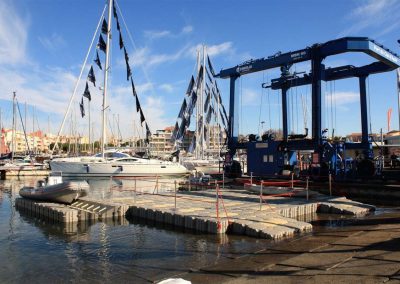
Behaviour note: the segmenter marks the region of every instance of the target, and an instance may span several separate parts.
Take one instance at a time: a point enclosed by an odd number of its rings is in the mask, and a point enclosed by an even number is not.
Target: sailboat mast
[[[218,161],[221,156],[221,131],[222,133],[221,129],[220,114],[220,106],[221,102],[220,101],[220,97],[218,93],[217,95],[217,127],[218,135],[217,139],[218,143]],[[215,86],[216,86],[216,82],[215,82]],[[215,78],[214,80],[215,81]],[[216,92],[217,94],[217,91]]]
[[[109,0],[108,5],[108,28],[107,32],[106,49],[106,56],[104,72],[104,87],[103,100],[102,121],[102,141],[101,146],[102,156],[104,159],[104,153],[106,141],[106,120],[107,98],[108,79],[109,67],[109,54],[110,48],[111,34],[112,12],[112,7],[113,1]]]
[[[89,150],[92,154],[91,143],[91,119],[90,104],[90,99],[88,102],[88,116],[89,124],[88,122],[89,130],[88,128],[89,132],[88,143],[88,149],[89,147],[88,152]]]
[[[199,94],[196,103],[196,129],[195,136],[196,140],[195,155],[196,159],[199,159],[200,151],[200,131],[199,127],[200,115],[200,108],[201,104],[200,99],[201,96]],[[201,51],[197,50],[197,74],[199,74],[200,68],[200,52]],[[197,95],[198,94],[198,90],[196,90]]]
[[[11,160],[12,164],[14,160],[15,151],[16,127],[16,117],[15,119],[16,109],[15,101],[16,97],[16,92],[13,92],[13,114],[12,131],[12,153]]]
[[[206,119],[205,121],[204,102],[205,84],[206,67],[205,64],[205,56],[206,48],[204,44],[203,46],[203,79],[202,83],[201,102],[201,108],[203,120],[202,121],[202,128],[201,133],[202,131],[202,135],[201,137],[202,141],[201,158],[204,159],[204,153],[206,144],[205,137],[205,127]]]

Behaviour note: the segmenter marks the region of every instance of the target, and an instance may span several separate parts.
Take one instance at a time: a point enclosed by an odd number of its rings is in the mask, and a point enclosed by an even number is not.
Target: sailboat
[[[191,118],[195,110],[196,125],[195,134],[187,153],[179,157],[180,163],[190,170],[200,172],[204,174],[215,174],[223,172],[223,162],[221,159],[221,153],[223,149],[223,135],[226,129],[228,119],[226,113],[225,107],[222,103],[221,94],[214,76],[214,70],[210,59],[206,52],[206,47],[203,46],[202,52],[198,51],[197,62],[197,74],[196,79],[192,76],[176,122],[174,131],[171,139],[178,150],[190,125]]]
[[[114,17],[119,35],[119,47],[124,53],[127,71],[127,80],[131,82],[133,95],[136,100],[136,110],[140,115],[140,119],[141,123],[145,122],[146,134],[146,140],[147,142],[151,134],[150,129],[143,113],[135,87],[129,62],[129,57],[125,47],[116,7],[113,0],[109,0],[106,6],[108,6],[108,20],[103,18],[105,7],[95,33],[96,37],[102,22],[97,48],[105,54],[105,65],[103,70],[97,49],[94,61],[97,65],[104,73],[103,99],[102,110],[102,128],[101,153],[93,156],[74,157],[53,159],[50,163],[51,170],[55,172],[62,172],[62,176],[79,177],[86,177],[90,176],[101,177],[111,177],[159,176],[170,175],[182,175],[187,173],[187,169],[182,165],[176,162],[172,162],[155,159],[149,159],[134,157],[126,153],[116,150],[106,150],[106,116],[108,88],[108,78],[110,66],[110,46],[112,26],[112,21]],[[86,87],[80,103],[81,116],[84,117],[84,97],[91,101],[90,91],[88,86],[88,82],[92,82],[95,86],[95,75],[92,65],[87,78]],[[58,134],[59,138],[78,85],[77,82],[66,113]],[[91,47],[90,47],[81,71],[79,78],[81,78]],[[106,41],[102,38],[103,33],[106,37]],[[57,147],[58,137],[54,147]]]
[[[17,113],[17,107],[23,130],[26,146],[29,154],[31,152],[30,149],[27,137],[25,126],[22,120],[21,111],[20,113],[19,104],[16,97],[16,92],[13,92],[13,110],[12,127],[12,131],[11,152],[6,156],[2,157],[3,162],[0,168],[0,172],[5,172],[9,175],[13,176],[14,175],[36,175],[45,174],[47,167],[45,164],[36,162],[34,158],[29,155],[21,156],[16,156],[16,137],[17,121],[16,117]]]

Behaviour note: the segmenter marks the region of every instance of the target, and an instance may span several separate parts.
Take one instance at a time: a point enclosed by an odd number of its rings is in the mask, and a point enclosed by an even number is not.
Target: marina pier
[[[84,197],[69,205],[63,205],[51,203],[37,202],[20,198],[16,198],[16,208],[26,211],[35,217],[49,219],[64,223],[77,222],[84,222],[88,220],[99,220],[111,218],[126,218],[133,221],[145,221],[149,223],[156,223],[190,231],[211,234],[229,234],[244,235],[258,238],[279,239],[293,236],[300,233],[312,231],[312,225],[301,218],[317,213],[325,213],[363,216],[375,210],[374,206],[364,204],[342,197],[332,197],[310,191],[308,201],[305,194],[301,197],[259,195],[250,193],[242,189],[221,189],[218,184],[213,188],[202,191],[175,191],[177,182],[164,183],[154,180],[153,193],[141,188],[109,189],[116,192],[115,197],[104,199],[99,199]],[[163,192],[158,193],[156,189],[160,184],[163,188]],[[301,190],[306,193],[306,189],[296,189],[297,194]]]

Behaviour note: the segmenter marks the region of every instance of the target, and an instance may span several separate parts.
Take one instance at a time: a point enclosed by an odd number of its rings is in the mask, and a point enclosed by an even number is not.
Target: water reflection
[[[62,282],[68,279],[72,282],[111,281],[140,283],[154,281],[209,264],[225,257],[238,256],[243,253],[253,251],[255,247],[264,246],[268,241],[256,242],[252,239],[234,236],[232,237],[196,234],[152,224],[120,222],[116,220],[107,220],[100,222],[83,222],[76,224],[59,224],[48,220],[38,219],[23,211],[15,210],[14,202],[20,188],[24,186],[35,186],[37,179],[31,178],[0,181],[0,235],[0,272],[2,282],[23,282],[35,279],[35,282]],[[117,179],[90,179],[89,197],[102,198],[132,196],[135,186],[138,192],[163,192],[174,189],[174,180],[159,180],[158,189],[153,181]]]
[[[185,272],[192,268],[200,268],[224,259],[237,257],[273,246],[275,242],[239,236],[222,236],[200,234],[153,223],[124,221],[120,223],[116,220],[105,220],[101,222],[85,222],[65,225],[35,218],[22,211],[15,210],[14,202],[20,188],[27,185],[34,186],[37,179],[28,179],[0,181],[0,262],[1,282],[38,282],[128,282],[141,283],[158,280]],[[159,180],[158,189],[153,181],[140,180],[128,179],[89,179],[90,188],[88,195],[92,198],[121,198],[132,195],[136,191],[159,192],[174,190],[174,179]],[[315,217],[304,217],[304,221],[314,220]]]

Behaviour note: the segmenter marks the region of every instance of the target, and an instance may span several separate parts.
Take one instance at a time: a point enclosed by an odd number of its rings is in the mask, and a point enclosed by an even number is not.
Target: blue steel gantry
[[[230,99],[228,133],[228,143],[229,153],[232,158],[238,148],[248,148],[248,171],[260,175],[276,174],[286,166],[296,163],[295,151],[306,150],[313,150],[313,163],[320,165],[326,164],[331,173],[336,174],[343,170],[343,166],[338,163],[341,158],[338,154],[341,147],[348,149],[361,149],[364,154],[364,165],[360,164],[359,169],[365,174],[371,174],[371,161],[372,157],[371,144],[368,131],[368,115],[366,87],[366,79],[371,74],[392,71],[400,66],[400,59],[398,55],[371,39],[364,37],[345,37],[291,52],[276,54],[267,58],[252,60],[228,69],[222,69],[216,77],[230,79]],[[271,80],[271,85],[263,84],[263,87],[281,91],[282,99],[282,121],[283,141],[274,141],[270,139],[267,143],[254,141],[244,144],[238,143],[238,97],[235,92],[235,82],[240,76],[274,68],[281,68],[281,77]],[[324,140],[321,122],[322,115],[321,102],[321,82],[337,80],[354,77],[359,78],[362,139],[360,143],[343,143],[334,145]],[[312,126],[311,139],[302,139],[301,135],[297,135],[296,139],[292,139],[288,134],[288,121],[287,92],[290,88],[305,85],[311,85]],[[377,61],[364,66],[356,67],[352,65],[348,65],[332,68],[326,68],[322,62],[326,57],[349,52],[361,52],[369,55]],[[300,76],[290,73],[290,69],[293,64],[311,60],[311,71]]]

